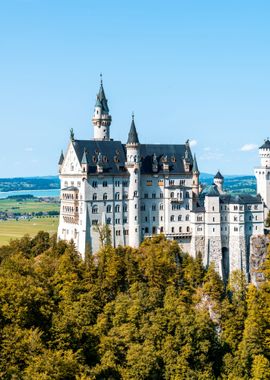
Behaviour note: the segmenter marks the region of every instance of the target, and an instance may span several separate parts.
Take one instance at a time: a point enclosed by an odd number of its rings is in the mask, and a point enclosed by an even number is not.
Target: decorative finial
[[[134,122],[134,112],[132,112],[132,119]]]
[[[71,141],[74,141],[74,136],[75,138],[73,128],[71,128],[70,131],[70,137]]]
[[[100,73],[100,80],[101,86],[103,84],[102,73]]]

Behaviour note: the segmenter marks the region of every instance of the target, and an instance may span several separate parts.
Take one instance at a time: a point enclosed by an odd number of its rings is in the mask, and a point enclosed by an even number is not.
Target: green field
[[[0,199],[0,212],[10,212],[19,213],[24,214],[22,213],[42,212],[55,211],[59,211],[59,203],[40,201],[38,199],[32,200],[33,199],[29,200],[18,201],[15,199]]]
[[[9,243],[10,239],[20,238],[26,234],[32,236],[36,235],[38,231],[42,230],[50,233],[51,234],[57,232],[58,222],[58,217],[42,217],[40,218],[35,218],[28,220],[21,220],[15,221],[17,220],[0,221],[0,246]]]

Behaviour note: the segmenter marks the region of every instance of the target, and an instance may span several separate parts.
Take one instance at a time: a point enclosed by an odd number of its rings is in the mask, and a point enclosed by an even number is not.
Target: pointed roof
[[[64,160],[64,156],[63,151],[62,149],[61,153],[58,163],[58,165],[62,165],[62,164]]]
[[[196,156],[194,153],[193,166],[193,173],[197,173],[195,172],[199,173],[198,164],[197,163]]]
[[[132,114],[132,120],[130,130],[128,136],[127,144],[139,144],[139,141],[137,132],[134,120],[134,114]]]
[[[224,178],[220,172],[219,169],[218,171],[214,177],[214,179],[219,179],[223,180]]]
[[[98,93],[97,95],[96,106],[101,106],[102,110],[102,112],[107,113],[109,113],[109,110],[107,100],[105,94],[105,92],[103,86],[102,74],[100,75],[101,79],[100,84],[100,88]]]
[[[81,164],[88,164],[87,153],[87,151],[84,147],[84,152],[82,157]]]
[[[258,148],[260,149],[270,149],[270,142],[268,137],[264,142],[264,144],[263,145]]]

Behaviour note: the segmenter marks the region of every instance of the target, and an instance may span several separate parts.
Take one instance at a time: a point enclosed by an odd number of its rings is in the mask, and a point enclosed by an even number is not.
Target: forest
[[[160,236],[144,241],[138,249],[127,247],[113,248],[107,240],[96,255],[87,252],[85,260],[81,259],[72,243],[57,242],[56,237],[40,231],[34,238],[26,236],[0,248],[0,379],[53,380],[122,379],[126,380],[161,379],[202,379],[257,380],[270,379],[270,259],[268,254],[263,269],[265,281],[259,288],[247,283],[240,271],[233,273],[226,288],[211,264],[207,270],[203,267],[200,255],[194,259],[182,251],[177,244]]]

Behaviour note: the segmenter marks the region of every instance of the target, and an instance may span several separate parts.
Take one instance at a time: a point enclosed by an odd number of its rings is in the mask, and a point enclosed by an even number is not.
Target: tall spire
[[[102,112],[106,114],[110,113],[109,112],[109,110],[107,100],[105,94],[104,87],[103,89],[103,85],[102,72],[100,75],[100,86],[99,91],[97,95],[96,104],[96,106],[101,106]]]
[[[193,173],[199,173],[198,164],[197,163],[196,156],[194,153],[193,166],[193,170],[192,168]]]
[[[109,109],[108,104],[103,86],[103,83],[102,74],[100,74],[100,86],[98,94],[97,94],[95,107],[94,114],[92,118],[92,122],[94,126],[94,139],[97,140],[110,140],[110,131],[111,117],[109,113]]]
[[[128,136],[127,144],[139,144],[139,141],[137,132],[134,120],[134,113],[132,113],[132,119],[130,129]]]

